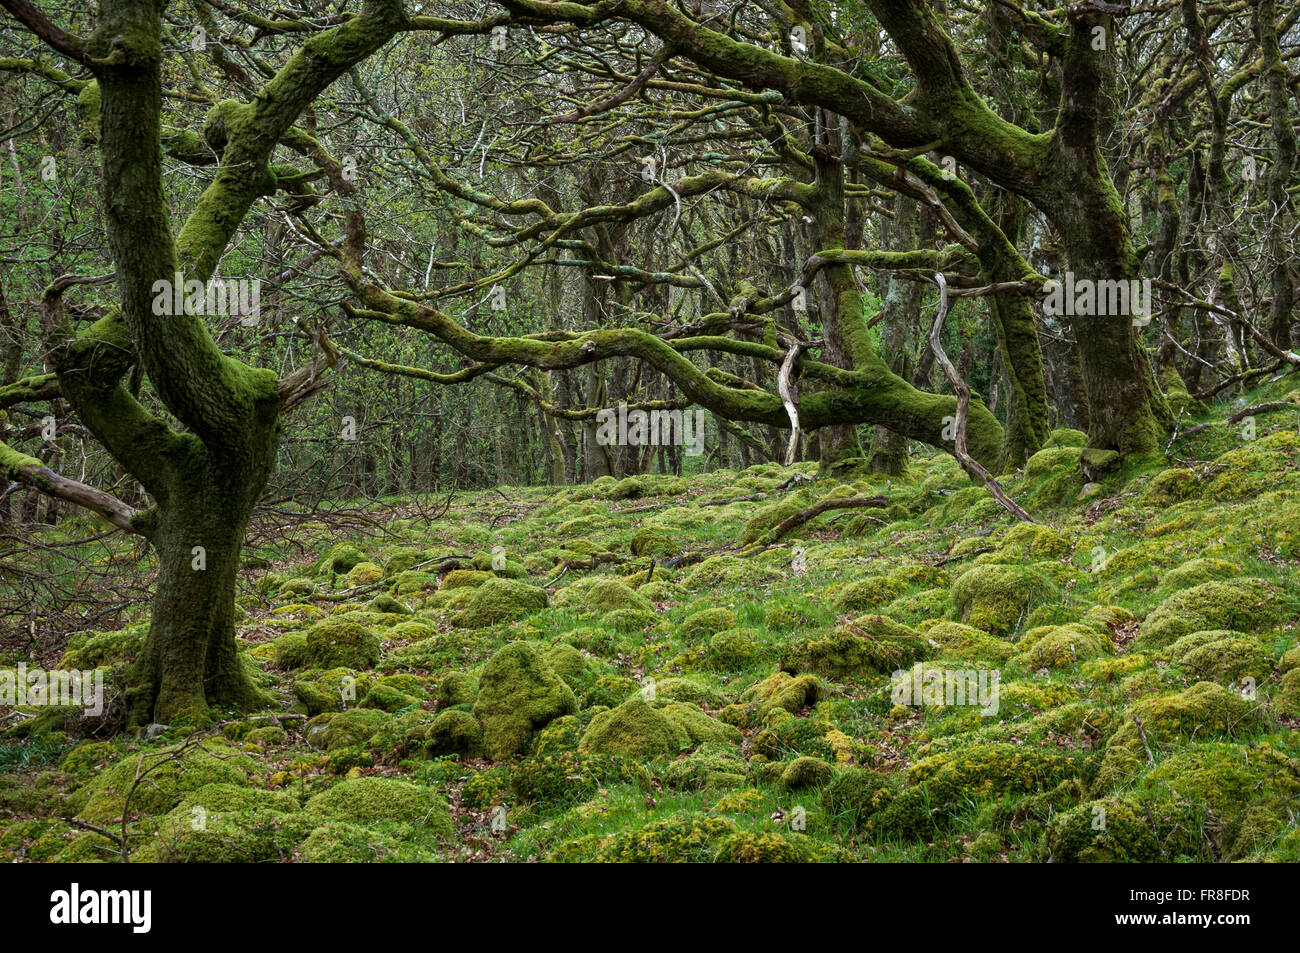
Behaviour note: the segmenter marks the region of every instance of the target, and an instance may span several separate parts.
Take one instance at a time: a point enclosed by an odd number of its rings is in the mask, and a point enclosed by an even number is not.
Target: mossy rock
[[[726,696],[721,692],[699,682],[684,678],[671,677],[655,680],[655,699],[685,702],[716,710],[727,704]]]
[[[875,674],[886,674],[908,666],[930,655],[930,646],[916,631],[882,616],[865,616],[839,627],[830,636],[803,640],[788,644],[782,650],[780,664],[783,671],[792,673],[813,672],[838,681]]]
[[[383,577],[383,569],[379,564],[367,561],[359,562],[349,570],[344,581],[344,587],[349,588],[357,588],[365,586],[372,586],[382,581]]]
[[[453,569],[444,576],[439,587],[440,591],[445,590],[453,590],[463,588],[475,588],[497,577],[492,572],[467,569]]]
[[[577,700],[572,690],[550,667],[537,649],[523,642],[513,642],[501,649],[489,660],[480,677],[480,689],[474,705],[474,714],[484,726],[484,751],[490,759],[500,760],[522,750],[533,733],[554,719],[577,711]]]
[[[888,805],[895,794],[886,775],[864,768],[849,768],[834,775],[820,793],[821,810],[835,822],[856,830],[861,829],[868,818]]]
[[[780,785],[787,790],[801,790],[807,788],[822,787],[832,779],[834,772],[833,766],[827,762],[816,757],[802,756],[790,762],[781,773]]]
[[[276,668],[286,671],[290,671],[312,665],[312,655],[308,648],[307,636],[305,632],[287,632],[273,641],[273,663]]]
[[[291,856],[296,845],[308,837],[323,820],[294,810],[284,812],[260,808],[249,810],[215,813],[196,816],[187,810],[179,810],[162,819],[155,838],[135,855],[135,860],[163,863],[242,863],[283,861]]]
[[[373,630],[354,622],[327,620],[313,625],[306,633],[306,648],[309,664],[321,668],[334,668],[345,667],[359,670],[371,668],[377,664],[380,658],[381,642]]]
[[[374,709],[357,708],[341,712],[318,715],[307,723],[303,731],[309,745],[326,751],[361,745],[389,722],[392,716],[385,712]]]
[[[1077,772],[1080,765],[1077,757],[1052,749],[1041,749],[1015,744],[994,743],[973,745],[916,760],[907,771],[906,782],[909,787],[923,787],[933,806],[949,805],[967,800],[978,800],[996,796],[1045,790]]]
[[[467,607],[453,618],[453,623],[459,627],[474,628],[489,626],[504,622],[515,621],[549,605],[549,596],[544,589],[509,579],[493,578],[476,588],[474,594]]]
[[[925,628],[923,637],[934,646],[934,654],[943,658],[983,660],[1003,662],[1011,659],[1016,653],[1015,647],[976,628],[959,623],[943,621]]]
[[[69,639],[68,648],[56,667],[62,670],[90,671],[127,662],[135,657],[147,633],[147,625],[132,625],[116,631],[104,632],[78,633]]]
[[[690,735],[672,719],[640,698],[634,698],[611,710],[600,713],[591,722],[583,736],[579,748],[580,753],[616,755],[645,758],[677,755],[681,750],[690,746]]]
[[[1274,667],[1274,653],[1256,639],[1228,630],[1212,630],[1190,634],[1176,641],[1165,653],[1177,664],[1190,670],[1201,678],[1224,682],[1238,682],[1247,677],[1260,684],[1271,675]]]
[[[354,702],[359,697],[363,697],[369,686],[369,676],[362,675],[352,668],[339,668],[305,673],[293,683],[293,693],[310,715],[317,715],[325,712],[340,711],[347,702]]]
[[[458,710],[447,710],[439,714],[428,730],[427,738],[429,754],[434,757],[452,754],[471,759],[481,757],[484,744],[484,735],[483,730],[477,719],[468,713]]]
[[[114,766],[99,774],[72,795],[68,804],[79,818],[101,825],[120,822],[130,792],[130,814],[138,816],[156,816],[170,811],[186,794],[215,783],[248,786],[250,777],[256,768],[255,761],[223,745],[209,744],[188,751],[181,760],[170,760],[170,749],[144,749],[121,758]],[[145,783],[135,784],[138,770],[147,773]]]
[[[664,772],[664,783],[671,788],[682,790],[730,790],[744,786],[748,782],[749,768],[737,745],[715,742],[703,743],[696,751],[671,763]]]
[[[1059,862],[1160,862],[1182,858],[1195,859],[1205,843],[1203,828],[1207,820],[1202,810],[1186,800],[1172,796],[1143,792],[1111,796],[1074,807],[1050,818],[1044,838],[1044,847],[1049,859]]]
[[[778,709],[795,715],[806,707],[816,704],[823,694],[819,680],[812,674],[794,675],[787,671],[779,671],[753,686],[741,695],[741,702],[751,702],[757,705],[761,716],[765,717]]]
[[[786,836],[770,831],[741,831],[724,838],[716,850],[715,863],[812,863],[824,859],[812,842],[797,836]]]
[[[1158,648],[1170,645],[1180,637],[1201,630],[1226,629],[1248,633],[1258,631],[1280,620],[1282,614],[1293,600],[1280,599],[1275,589],[1258,579],[1236,579],[1231,581],[1209,581],[1173,593],[1152,612],[1143,624],[1135,646],[1141,649]]]
[[[887,576],[880,575],[867,578],[850,584],[841,588],[834,602],[835,607],[842,612],[860,612],[868,610],[879,611],[882,607],[900,596],[906,590],[906,583]]]
[[[1072,623],[1063,625],[1037,627],[1026,632],[1016,644],[1021,653],[1021,661],[1029,668],[1055,668],[1068,667],[1113,651],[1110,641],[1095,629],[1085,625]]]
[[[636,532],[633,536],[630,543],[630,550],[634,556],[654,556],[659,557],[674,556],[681,552],[681,546],[678,541],[678,537],[666,530],[654,527],[647,527]]]
[[[710,667],[725,670],[737,670],[745,668],[762,656],[765,650],[758,635],[754,630],[743,628],[732,628],[716,634],[710,638],[705,651],[705,657]]]
[[[1228,579],[1241,575],[1241,568],[1237,565],[1220,558],[1196,558],[1164,573],[1160,578],[1160,588],[1169,591],[1187,589],[1207,581]]]
[[[984,564],[972,567],[954,580],[951,598],[961,621],[999,636],[1004,636],[1015,630],[1034,607],[1049,600],[1056,588],[1038,572],[1021,566],[997,564]]]
[[[332,819],[362,824],[371,824],[390,821],[421,824],[441,836],[449,837],[452,832],[451,815],[445,800],[433,790],[404,781],[380,777],[362,777],[345,780],[308,800],[304,808],[308,812]]]
[[[704,644],[713,634],[736,627],[737,619],[736,614],[727,608],[720,607],[696,612],[686,617],[677,629],[677,636],[690,645]]]
[[[807,490],[802,490],[787,497],[779,502],[759,508],[747,522],[741,532],[739,542],[746,546],[759,541],[788,518],[799,513],[814,501],[812,493]]]
[[[1151,506],[1167,506],[1186,501],[1199,495],[1201,491],[1199,480],[1192,471],[1180,468],[1170,468],[1157,473],[1150,481],[1143,492],[1142,502]]]
[[[373,598],[366,604],[366,608],[370,611],[387,614],[411,615],[412,611],[409,607],[392,596],[385,594],[379,594]]]
[[[739,744],[743,739],[743,735],[739,729],[712,717],[698,706],[688,702],[667,702],[658,699],[654,705],[661,713],[685,732],[691,744],[695,745],[712,742]]]
[[[588,611],[605,613],[616,610],[639,610],[648,612],[654,610],[651,602],[623,583],[612,580],[599,580],[585,591],[584,606]]]
[[[478,696],[478,680],[472,673],[464,672],[450,672],[442,678],[438,684],[437,693],[437,706],[439,710],[461,705],[472,705]]]
[[[1278,714],[1290,718],[1300,718],[1300,668],[1293,668],[1282,675],[1278,688],[1274,690],[1271,696],[1272,705]]]
[[[339,544],[334,547],[324,556],[317,567],[320,572],[339,574],[346,574],[364,560],[364,556],[359,549],[350,544]]]

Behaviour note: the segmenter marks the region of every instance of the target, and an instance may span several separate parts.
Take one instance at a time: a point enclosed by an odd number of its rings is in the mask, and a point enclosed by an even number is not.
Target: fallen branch
[[[1029,513],[1010,499],[987,470],[968,454],[966,444],[966,427],[970,395],[970,390],[964,379],[957,373],[942,346],[940,336],[948,309],[948,294],[946,280],[942,273],[936,273],[935,277],[940,291],[939,307],[929,335],[929,345],[958,398],[955,428],[954,455],[963,469],[970,475],[981,482],[1001,505],[1021,521],[1033,523],[1037,522]]]
[[[775,543],[792,531],[831,510],[861,508],[868,507],[881,508],[889,505],[890,499],[884,496],[836,498],[822,500],[786,519],[776,527],[770,539],[770,543]]]

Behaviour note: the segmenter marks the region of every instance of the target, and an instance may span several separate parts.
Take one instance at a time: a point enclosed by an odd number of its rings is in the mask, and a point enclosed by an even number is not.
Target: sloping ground
[[[56,818],[65,815],[116,832],[142,754],[175,751],[187,736],[204,742],[163,763],[130,798],[132,856],[139,860],[1047,860],[1300,860],[1300,648],[1296,644],[1300,601],[1300,441],[1291,409],[1260,416],[1253,441],[1220,424],[1173,445],[1169,459],[1137,461],[1085,488],[1078,464],[1082,434],[1064,431],[1003,486],[1043,522],[1016,525],[944,455],[917,456],[902,479],[852,473],[789,484],[792,471],[772,465],[681,480],[654,476],[566,489],[510,488],[461,499],[438,521],[393,523],[384,542],[324,542],[315,563],[249,571],[240,636],[246,660],[268,691],[267,711],[296,719],[243,718],[217,727],[172,725],[152,739],[77,740],[60,712],[37,711],[0,750],[0,857],[87,861],[118,851],[108,836]],[[82,668],[123,665],[143,632],[138,626],[77,639],[64,662]],[[888,507],[829,511],[771,545],[774,526],[826,496],[880,495]],[[940,689],[959,675],[973,679],[961,698]]]

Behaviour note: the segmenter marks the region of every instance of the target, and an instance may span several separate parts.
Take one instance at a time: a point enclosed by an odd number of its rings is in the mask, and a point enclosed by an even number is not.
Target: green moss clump
[[[1206,841],[1202,829],[1207,819],[1201,811],[1182,798],[1145,793],[1117,795],[1080,805],[1054,816],[1048,823],[1044,839],[1044,849],[1050,859],[1059,862],[1158,862],[1185,858],[1196,859]]]
[[[315,667],[326,668],[346,667],[359,670],[371,668],[379,662],[381,643],[377,636],[371,629],[354,622],[328,620],[314,624],[306,633],[306,650],[309,663]]]
[[[1293,668],[1285,673],[1281,678],[1278,688],[1273,691],[1271,701],[1276,712],[1283,716],[1293,718],[1300,718],[1300,668]]]
[[[869,610],[878,610],[901,595],[906,587],[902,582],[887,576],[880,575],[867,578],[840,588],[834,604],[842,612],[859,612]]]
[[[678,554],[681,548],[674,535],[665,530],[648,526],[634,534],[630,543],[630,548],[633,555],[640,556],[670,556]]]
[[[1055,785],[1068,776],[1077,772],[1079,765],[1077,758],[1055,750],[1032,748],[1013,744],[996,743],[976,745],[934,755],[914,762],[907,772],[907,785],[923,787],[934,806],[948,805],[968,799],[977,800],[998,795],[1039,791]]]
[[[475,589],[474,594],[467,607],[453,618],[454,624],[460,627],[473,628],[488,626],[507,621],[514,621],[549,605],[549,596],[544,589],[509,579],[493,578]]]
[[[1237,682],[1246,677],[1262,683],[1273,672],[1274,654],[1258,640],[1227,630],[1192,633],[1177,640],[1166,653],[1172,661],[1190,670],[1200,677],[1221,682]]]
[[[796,714],[806,707],[816,704],[823,694],[820,681],[812,674],[795,675],[783,670],[770,676],[749,689],[741,697],[741,701],[757,703],[760,715],[765,718],[777,709]]]
[[[1170,645],[1180,637],[1201,630],[1227,629],[1246,633],[1258,631],[1278,621],[1290,602],[1280,598],[1276,590],[1260,580],[1244,578],[1231,581],[1209,581],[1173,593],[1148,616],[1135,643],[1141,649],[1158,648]]]
[[[466,758],[474,759],[482,755],[484,743],[484,732],[477,719],[464,711],[454,710],[447,710],[440,713],[429,728],[427,736],[429,754],[434,757],[454,754]]]
[[[787,644],[782,650],[780,663],[782,670],[793,673],[812,672],[840,681],[872,674],[885,674],[907,667],[929,655],[931,646],[915,631],[883,616],[866,616],[840,627],[827,637],[802,640]]]
[[[438,684],[437,693],[437,706],[439,710],[461,705],[471,705],[475,702],[479,689],[478,680],[472,673],[453,671],[444,676]]]
[[[476,588],[496,577],[492,572],[462,569],[454,569],[446,574],[439,587],[440,591],[464,588]]]
[[[1007,635],[1015,629],[1035,606],[1047,601],[1053,593],[1055,587],[1036,571],[1019,566],[996,564],[984,564],[972,567],[955,580],[952,589],[953,602],[962,621],[998,636]]]
[[[558,717],[576,712],[577,700],[572,690],[549,666],[535,648],[523,642],[513,642],[500,649],[489,661],[480,677],[480,690],[474,705],[474,715],[483,723],[485,754],[494,760],[501,760],[522,750],[532,733]]]
[[[653,607],[650,601],[622,583],[614,580],[602,579],[590,586],[585,593],[584,607],[589,611],[604,613],[621,609],[635,609],[645,611],[652,611]]]
[[[1240,575],[1240,567],[1230,562],[1215,558],[1198,558],[1189,561],[1163,574],[1160,578],[1160,588],[1167,590],[1180,590],[1190,588],[1207,581],[1227,579]]]
[[[942,658],[985,660],[1002,662],[1008,660],[1016,654],[1015,647],[976,628],[955,622],[940,622],[924,630],[924,639],[936,645],[935,653]]]
[[[821,787],[830,781],[834,772],[832,765],[819,758],[807,756],[801,756],[788,764],[782,773],[780,780],[781,786],[788,790],[797,790],[814,787]]]
[[[718,710],[727,704],[726,696],[721,692],[698,682],[683,678],[673,678],[655,680],[655,698],[661,700],[686,702],[706,708]]]
[[[748,780],[749,768],[739,749],[733,744],[710,742],[702,745],[694,752],[671,763],[664,772],[664,781],[671,788],[689,790],[730,790],[744,786]]]
[[[734,613],[728,609],[720,607],[694,613],[686,617],[678,627],[677,636],[690,645],[699,645],[705,643],[713,634],[735,627],[737,619]]]
[[[853,829],[861,829],[868,817],[880,811],[890,803],[894,794],[886,776],[866,768],[850,768],[836,774],[822,790],[820,796],[821,808],[834,822],[844,824]]]
[[[742,669],[751,664],[763,654],[763,647],[753,630],[742,628],[734,628],[717,633],[710,638],[704,655],[710,666],[717,669],[732,670]]]
[[[450,836],[452,832],[451,815],[445,800],[434,791],[405,781],[380,777],[363,777],[344,780],[308,800],[305,806],[306,811],[332,819],[367,824],[389,821],[423,824],[442,836]]]
[[[809,491],[804,490],[787,497],[779,502],[758,509],[746,523],[740,535],[740,543],[745,546],[759,541],[788,518],[795,515],[812,503],[813,497]]]
[[[222,745],[211,744],[188,752],[180,761],[169,760],[168,749],[148,749],[125,756],[112,767],[96,776],[71,796],[69,804],[80,818],[101,825],[119,821],[126,806],[126,797],[134,785],[129,807],[131,814],[137,816],[156,816],[170,811],[185,794],[215,783],[248,786],[250,776],[257,765],[249,758]],[[135,784],[138,769],[149,773],[143,783]],[[139,768],[143,757],[143,769]]]
[[[591,722],[580,743],[579,751],[583,753],[621,755],[643,758],[674,756],[691,744],[689,734],[673,720],[640,698],[634,698],[611,710],[600,713]]]
[[[1200,484],[1195,474],[1190,470],[1179,468],[1162,470],[1151,479],[1142,495],[1142,502],[1147,505],[1159,507],[1168,506],[1194,498],[1200,493]]]
[[[554,754],[562,752],[576,752],[584,729],[581,721],[575,715],[566,715],[551,722],[537,734],[534,747],[535,753],[539,755]]]
[[[1095,629],[1081,624],[1071,623],[1066,625],[1037,627],[1026,632],[1016,644],[1021,653],[1021,661],[1029,668],[1055,668],[1068,667],[1113,651],[1110,641]]]
[[[350,544],[339,544],[332,548],[328,554],[318,563],[318,571],[326,573],[346,574],[364,560],[364,555],[354,546]]]
[[[275,667],[284,671],[290,671],[301,668],[311,664],[311,654],[308,648],[306,632],[287,632],[273,641],[274,650],[273,663]]]
[[[668,702],[658,701],[654,703],[661,713],[686,733],[691,744],[711,742],[741,743],[743,736],[739,729],[712,717],[696,705],[688,702]]]
[[[358,708],[341,712],[322,714],[308,722],[304,732],[310,745],[327,751],[345,747],[361,745],[388,723],[392,716],[380,710]]]
[[[743,831],[731,835],[722,840],[717,849],[715,863],[809,863],[818,861],[818,852],[801,838],[789,837],[770,831]]]

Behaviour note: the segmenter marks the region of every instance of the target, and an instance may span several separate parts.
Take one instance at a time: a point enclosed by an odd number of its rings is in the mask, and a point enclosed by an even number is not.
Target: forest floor
[[[352,541],[317,527],[311,559],[271,545],[249,554],[239,598],[241,658],[268,696],[263,713],[150,728],[151,737],[86,737],[86,723],[65,710],[19,709],[0,745],[0,859],[38,861],[116,859],[125,829],[132,861],[818,860],[933,861],[1300,860],[1300,445],[1293,380],[1245,394],[1245,403],[1290,402],[1247,423],[1225,424],[1226,404],[1184,416],[1211,426],[1086,484],[1078,466],[1083,434],[1063,430],[1002,486],[1041,522],[1016,523],[945,454],[914,455],[901,478],[766,465],[681,479],[656,475],[568,488],[514,487],[457,496],[444,513],[397,520]],[[78,633],[64,648],[60,668],[105,668],[115,685],[148,627],[145,615],[115,632]],[[831,510],[775,540],[777,525],[827,497],[879,496],[885,506]]]

